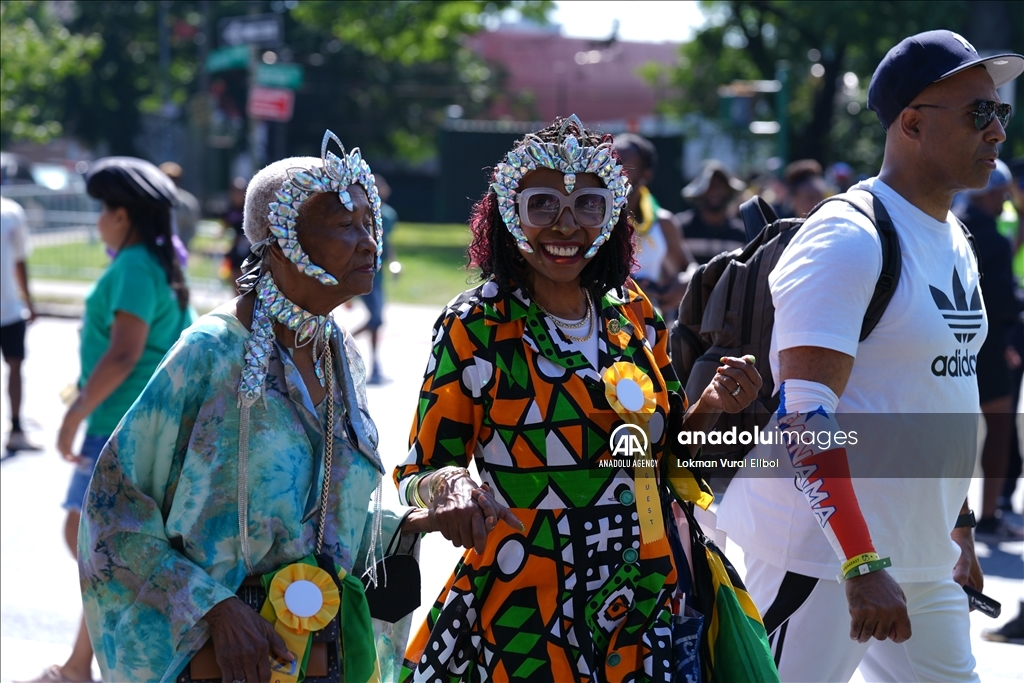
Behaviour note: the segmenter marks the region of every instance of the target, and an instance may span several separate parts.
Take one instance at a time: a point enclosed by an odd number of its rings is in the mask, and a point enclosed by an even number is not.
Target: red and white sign
[[[294,91],[288,89],[260,87],[250,87],[247,108],[248,115],[253,118],[273,121],[286,122],[292,118],[294,102]]]

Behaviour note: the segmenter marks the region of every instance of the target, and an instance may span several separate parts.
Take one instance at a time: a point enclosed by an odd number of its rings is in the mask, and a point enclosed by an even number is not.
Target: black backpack
[[[749,236],[756,235],[745,247],[718,255],[696,270],[680,303],[677,320],[669,331],[672,365],[690,400],[696,400],[710,382],[723,356],[741,357],[752,353],[763,382],[758,396],[744,411],[734,414],[723,413],[713,429],[723,433],[731,431],[753,433],[754,427],[763,428],[778,407],[769,358],[775,311],[767,278],[806,218],[777,218],[773,209],[757,195],[739,207]],[[899,280],[902,263],[900,244],[892,221],[879,199],[866,190],[853,190],[827,199],[817,205],[809,215],[830,201],[845,201],[867,217],[877,228],[882,247],[882,269],[862,324],[860,341],[864,341],[875,327],[890,302]],[[753,447],[752,443],[743,444],[738,441],[733,444],[703,445],[702,454],[715,457],[742,458]],[[728,469],[718,468],[707,474],[732,476]]]

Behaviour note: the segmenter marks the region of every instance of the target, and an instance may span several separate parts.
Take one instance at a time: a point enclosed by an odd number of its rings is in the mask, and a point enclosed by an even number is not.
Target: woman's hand
[[[284,642],[271,625],[256,612],[235,596],[216,604],[204,617],[209,625],[217,662],[221,669],[223,683],[242,681],[249,683],[268,683],[271,679],[271,657],[290,662],[295,661],[295,655],[288,650]]]
[[[57,448],[66,461],[77,463],[81,461],[81,457],[73,453],[73,443],[79,425],[129,377],[144,351],[149,329],[148,324],[133,314],[117,310],[111,328],[111,340],[107,349],[97,362],[84,386],[66,413],[58,434]]]
[[[508,525],[521,531],[525,532],[525,525],[512,513],[510,509],[498,502],[494,497],[489,484],[486,482],[473,492],[474,499],[484,515],[485,527],[488,533],[495,528],[499,520],[505,521]]]
[[[748,406],[756,397],[762,384],[762,380],[752,361],[752,357],[737,358],[731,357],[722,357],[721,364],[712,380],[703,392],[699,400],[705,409],[718,410],[730,413],[738,413]]]
[[[82,456],[74,453],[74,440],[81,423],[88,416],[77,400],[67,409],[58,432],[57,445],[58,451],[65,460],[76,464],[82,461]]]
[[[487,535],[499,520],[503,520],[514,528],[523,529],[522,523],[513,515],[509,509],[496,501],[487,489],[478,487],[470,476],[463,475],[448,479],[442,484],[432,501],[429,510],[429,515],[436,528],[457,547],[472,548],[478,553],[484,553]]]

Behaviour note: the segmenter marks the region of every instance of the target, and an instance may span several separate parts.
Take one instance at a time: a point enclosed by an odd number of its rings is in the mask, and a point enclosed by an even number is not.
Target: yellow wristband
[[[841,575],[845,576],[851,569],[866,563],[876,561],[880,559],[878,553],[873,552],[856,555],[844,562],[841,568]]]

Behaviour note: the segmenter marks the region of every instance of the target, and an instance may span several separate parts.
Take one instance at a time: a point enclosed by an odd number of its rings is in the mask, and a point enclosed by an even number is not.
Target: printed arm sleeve
[[[162,362],[147,387],[114,432],[99,459],[88,491],[79,534],[79,566],[86,620],[104,680],[149,680],[160,677],[175,660],[189,656],[204,641],[207,631],[203,617],[215,604],[234,595],[232,590],[218,582],[171,545],[165,530],[165,515],[172,501],[191,432],[207,383],[203,381],[204,350],[179,342]],[[237,519],[223,520],[225,534],[237,534]]]
[[[828,387],[820,383],[797,379],[787,379],[781,384],[778,423],[784,446],[796,474],[795,484],[804,495],[823,532],[841,562],[845,563],[853,558],[875,552],[874,546],[853,487],[846,447],[835,445],[840,429],[835,413],[838,398]]]
[[[874,227],[860,212],[840,202],[834,202],[810,219],[798,233],[768,278],[776,311],[775,334],[778,351],[807,346],[834,350],[856,358],[861,325],[881,269],[881,247]],[[839,399],[826,385],[792,377],[781,384],[778,422],[787,452],[797,474],[797,486],[803,493],[822,529],[841,562],[875,550],[852,484],[847,451],[830,437],[841,430],[835,414]],[[828,432],[830,439],[808,438]],[[823,439],[829,447],[820,446]]]
[[[448,466],[467,467],[475,449],[483,417],[483,388],[494,381],[495,366],[488,358],[473,353],[477,348],[463,322],[454,311],[448,311],[435,324],[433,334],[434,343],[424,376],[410,437],[410,451],[407,459],[394,470],[394,478],[399,490],[399,500],[406,505],[413,505],[408,489],[414,475]]]

